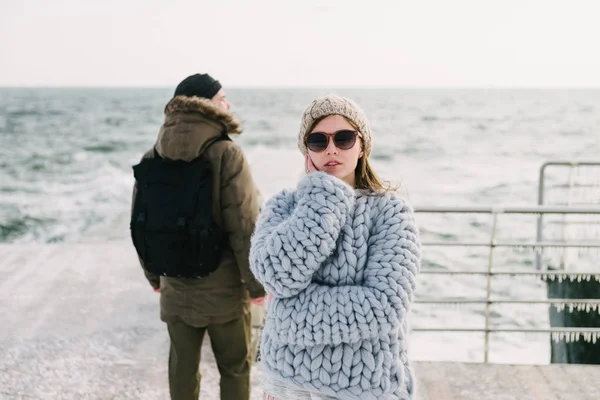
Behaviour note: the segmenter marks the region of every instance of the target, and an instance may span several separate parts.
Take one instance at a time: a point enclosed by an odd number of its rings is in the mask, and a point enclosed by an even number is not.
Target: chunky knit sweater
[[[304,177],[295,191],[282,191],[268,201],[259,219],[252,240],[250,259],[252,272],[273,297],[266,316],[261,345],[261,360],[267,374],[297,387],[342,399],[413,399],[415,381],[407,358],[406,317],[414,296],[415,278],[420,268],[420,247],[418,231],[410,206],[391,193],[374,196],[356,191],[339,179],[321,172],[315,172]]]

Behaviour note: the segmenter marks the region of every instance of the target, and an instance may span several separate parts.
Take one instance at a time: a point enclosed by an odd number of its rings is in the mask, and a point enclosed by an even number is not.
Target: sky
[[[0,86],[114,86],[171,87],[187,75],[206,71],[229,87],[329,86],[404,87],[505,87],[600,88],[600,0],[308,0],[289,1],[255,0],[102,0],[0,0]]]

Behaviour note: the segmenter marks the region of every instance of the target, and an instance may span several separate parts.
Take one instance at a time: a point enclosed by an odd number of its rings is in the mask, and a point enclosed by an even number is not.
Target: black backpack
[[[212,211],[213,199],[213,173],[211,163],[201,156],[189,162],[177,160],[162,159],[154,148],[154,158],[146,158],[133,168],[137,186],[137,191],[130,223],[130,227],[133,244],[147,271],[158,275],[183,278],[201,278],[211,274],[218,268],[221,252],[222,232],[215,223]],[[221,140],[232,140],[227,136],[222,136],[211,142],[209,146]]]

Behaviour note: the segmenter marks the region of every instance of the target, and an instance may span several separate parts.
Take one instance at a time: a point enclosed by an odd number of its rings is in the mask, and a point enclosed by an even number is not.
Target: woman
[[[407,357],[407,330],[406,319],[415,289],[415,278],[420,268],[420,248],[418,231],[411,208],[391,190],[385,189],[368,162],[372,147],[371,131],[363,111],[351,100],[333,95],[315,99],[303,114],[298,144],[305,157],[306,174],[295,191],[283,191],[270,199],[260,217],[252,240],[250,258],[252,272],[271,295],[261,342],[261,358],[264,374],[263,382],[266,399],[288,400],[293,399],[414,399],[415,380]]]

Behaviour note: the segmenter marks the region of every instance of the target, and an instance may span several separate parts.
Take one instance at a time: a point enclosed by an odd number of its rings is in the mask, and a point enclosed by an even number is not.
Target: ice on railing
[[[593,243],[588,247],[576,247],[554,246],[544,246],[544,247],[533,244],[527,244],[511,246],[511,248],[514,253],[527,255],[534,253],[539,255],[549,260],[563,257],[567,250],[572,254],[581,257],[591,257],[600,258],[600,247],[594,247]],[[596,242],[600,243],[599,239],[584,240],[590,242]],[[572,240],[573,243],[584,241],[583,239]]]
[[[567,343],[579,341],[582,337],[585,342],[586,342],[595,344],[598,340],[600,333],[594,332],[554,332],[551,334],[553,342],[558,342],[563,340],[567,342]]]
[[[552,194],[552,201],[546,201],[545,204],[562,205],[582,205],[597,204],[599,199],[600,195],[596,188],[587,186],[586,189],[596,189],[586,192],[583,187],[577,189],[572,191],[572,198],[569,198],[566,193],[561,193],[560,188],[551,188],[547,194]]]
[[[553,281],[557,280],[559,282],[565,281],[567,280],[580,282],[584,281],[589,282],[594,279],[600,283],[600,274],[585,274],[569,273],[559,272],[555,273],[549,272],[549,273],[541,275],[541,279],[545,281],[549,280]]]
[[[474,307],[478,307],[486,303],[484,299],[479,302],[467,302],[465,303],[463,299],[445,299],[441,302],[430,303],[426,301],[421,302],[417,298],[416,303],[418,307],[426,306],[433,307],[437,309],[441,309],[453,311],[464,311],[464,309],[471,309]]]
[[[553,239],[558,239],[563,237],[562,233],[560,230],[568,226],[571,237],[580,239],[585,238],[591,240],[600,237],[600,222],[597,215],[591,215],[577,216],[583,218],[572,218],[576,215],[569,215],[571,218],[563,220],[553,220],[545,221],[546,227],[544,231],[544,237],[550,240]]]
[[[571,312],[576,311],[574,310],[580,311],[584,311],[588,313],[592,311],[597,311],[600,315],[600,305],[592,303],[568,302],[570,303],[551,303],[554,308],[559,312],[563,312],[566,308]]]
[[[466,304],[464,303],[448,301],[448,302],[441,303],[437,303],[435,304],[436,308],[439,308],[447,310],[462,311],[462,310]]]
[[[597,206],[600,202],[600,165],[563,165],[551,166],[545,172],[545,183],[543,204],[548,205],[587,206]],[[546,215],[542,216],[543,226],[543,240],[556,240],[569,242],[582,241],[594,242],[600,240],[600,221],[597,215],[564,215]],[[549,265],[559,266],[563,269],[573,271],[595,269],[600,263],[600,254],[599,249],[583,248],[563,248],[551,253],[543,252],[544,264]]]

